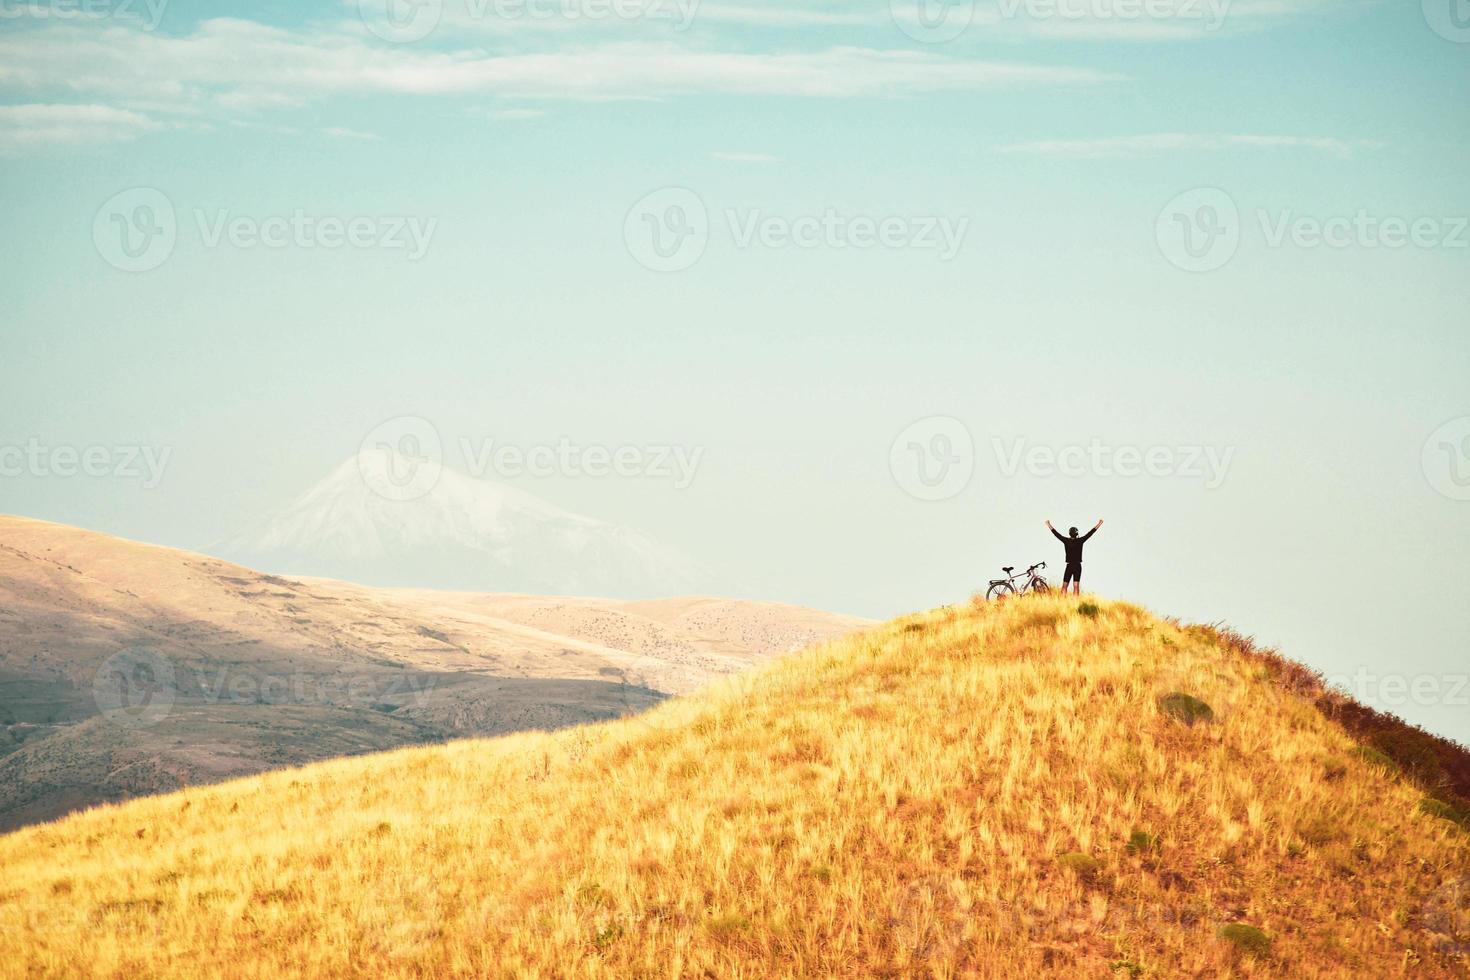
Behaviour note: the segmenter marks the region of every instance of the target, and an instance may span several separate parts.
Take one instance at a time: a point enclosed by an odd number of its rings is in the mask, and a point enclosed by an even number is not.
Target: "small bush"
[[[1130,853],[1139,854],[1154,852],[1160,850],[1161,842],[1159,836],[1140,829],[1135,829],[1131,834],[1126,848]]]
[[[752,923],[747,917],[737,914],[726,914],[713,918],[708,924],[708,928],[711,934],[717,937],[731,937],[749,930]]]
[[[1305,843],[1314,847],[1322,847],[1336,840],[1341,835],[1338,823],[1329,816],[1319,815],[1303,822],[1298,828],[1298,834]]]
[[[1408,728],[1375,732],[1369,739],[1371,747],[1393,761],[1397,768],[1405,770],[1418,779],[1433,782],[1442,771],[1433,737],[1424,732]]]
[[[1078,610],[1079,615],[1091,619],[1096,619],[1101,611],[1099,606],[1089,601],[1084,601],[1079,605]]]
[[[1125,960],[1116,960],[1108,963],[1108,968],[1111,973],[1116,974],[1124,971],[1129,978],[1137,978],[1143,974],[1143,967],[1131,961]]]
[[[1060,855],[1057,860],[1060,865],[1076,874],[1081,879],[1089,882],[1094,880],[1101,869],[1101,863],[1095,858],[1090,855],[1079,852],[1071,852]]]
[[[1378,749],[1363,744],[1352,749],[1352,755],[1371,766],[1387,772],[1395,772],[1398,767],[1390,757]]]
[[[1259,958],[1269,955],[1273,940],[1263,931],[1253,926],[1237,923],[1223,926],[1219,931],[1219,936],[1247,955]]]
[[[1160,710],[1165,714],[1192,727],[1197,721],[1210,722],[1214,720],[1213,710],[1207,703],[1190,695],[1179,692],[1173,692],[1161,698],[1159,702]]]
[[[1429,816],[1449,821],[1466,830],[1470,830],[1470,809],[1441,800],[1429,797],[1425,797],[1418,803],[1418,811]]]

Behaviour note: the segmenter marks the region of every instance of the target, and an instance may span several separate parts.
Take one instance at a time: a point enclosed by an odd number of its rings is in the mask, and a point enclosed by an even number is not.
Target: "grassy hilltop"
[[[0,976],[719,977],[1010,976],[1465,976],[1470,959],[1470,857],[1461,754],[1321,690],[1305,673],[1221,631],[1166,622],[1127,604],[1044,597],[909,616],[636,717],[552,734],[523,734],[337,761],[90,811],[0,838]]]

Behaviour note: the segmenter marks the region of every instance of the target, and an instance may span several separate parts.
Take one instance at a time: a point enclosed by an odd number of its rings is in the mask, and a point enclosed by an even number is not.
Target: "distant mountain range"
[[[629,598],[714,591],[713,577],[691,561],[636,531],[562,509],[514,487],[443,468],[431,485],[411,495],[397,493],[399,474],[411,473],[416,463],[391,454],[367,454],[350,458],[284,508],[266,516],[241,532],[204,549],[214,556],[270,572],[342,579],[375,586]]]

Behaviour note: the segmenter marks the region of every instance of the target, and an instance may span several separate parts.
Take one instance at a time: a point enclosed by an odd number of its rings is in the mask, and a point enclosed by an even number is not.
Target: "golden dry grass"
[[[554,734],[520,735],[347,760],[97,810],[0,838],[0,976],[720,977],[1017,976],[1455,976],[1465,974],[1464,876],[1470,873],[1470,844],[1458,826],[1420,811],[1421,791],[1358,753],[1347,734],[1207,629],[1176,627],[1129,605],[1100,601],[1097,616],[1080,615],[1077,600],[1049,597],[923,613],[790,658],[765,671],[636,718]],[[1212,706],[1215,721],[1187,726],[1160,711],[1160,696],[1188,692]],[[1255,926],[1271,941],[1255,955],[1219,935],[1228,923]]]

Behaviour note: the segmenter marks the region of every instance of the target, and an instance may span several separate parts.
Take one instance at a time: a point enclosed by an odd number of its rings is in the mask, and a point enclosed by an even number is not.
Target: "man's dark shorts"
[[[1082,571],[1082,566],[1080,562],[1070,562],[1066,564],[1063,579],[1063,586],[1075,582],[1080,583]]]

